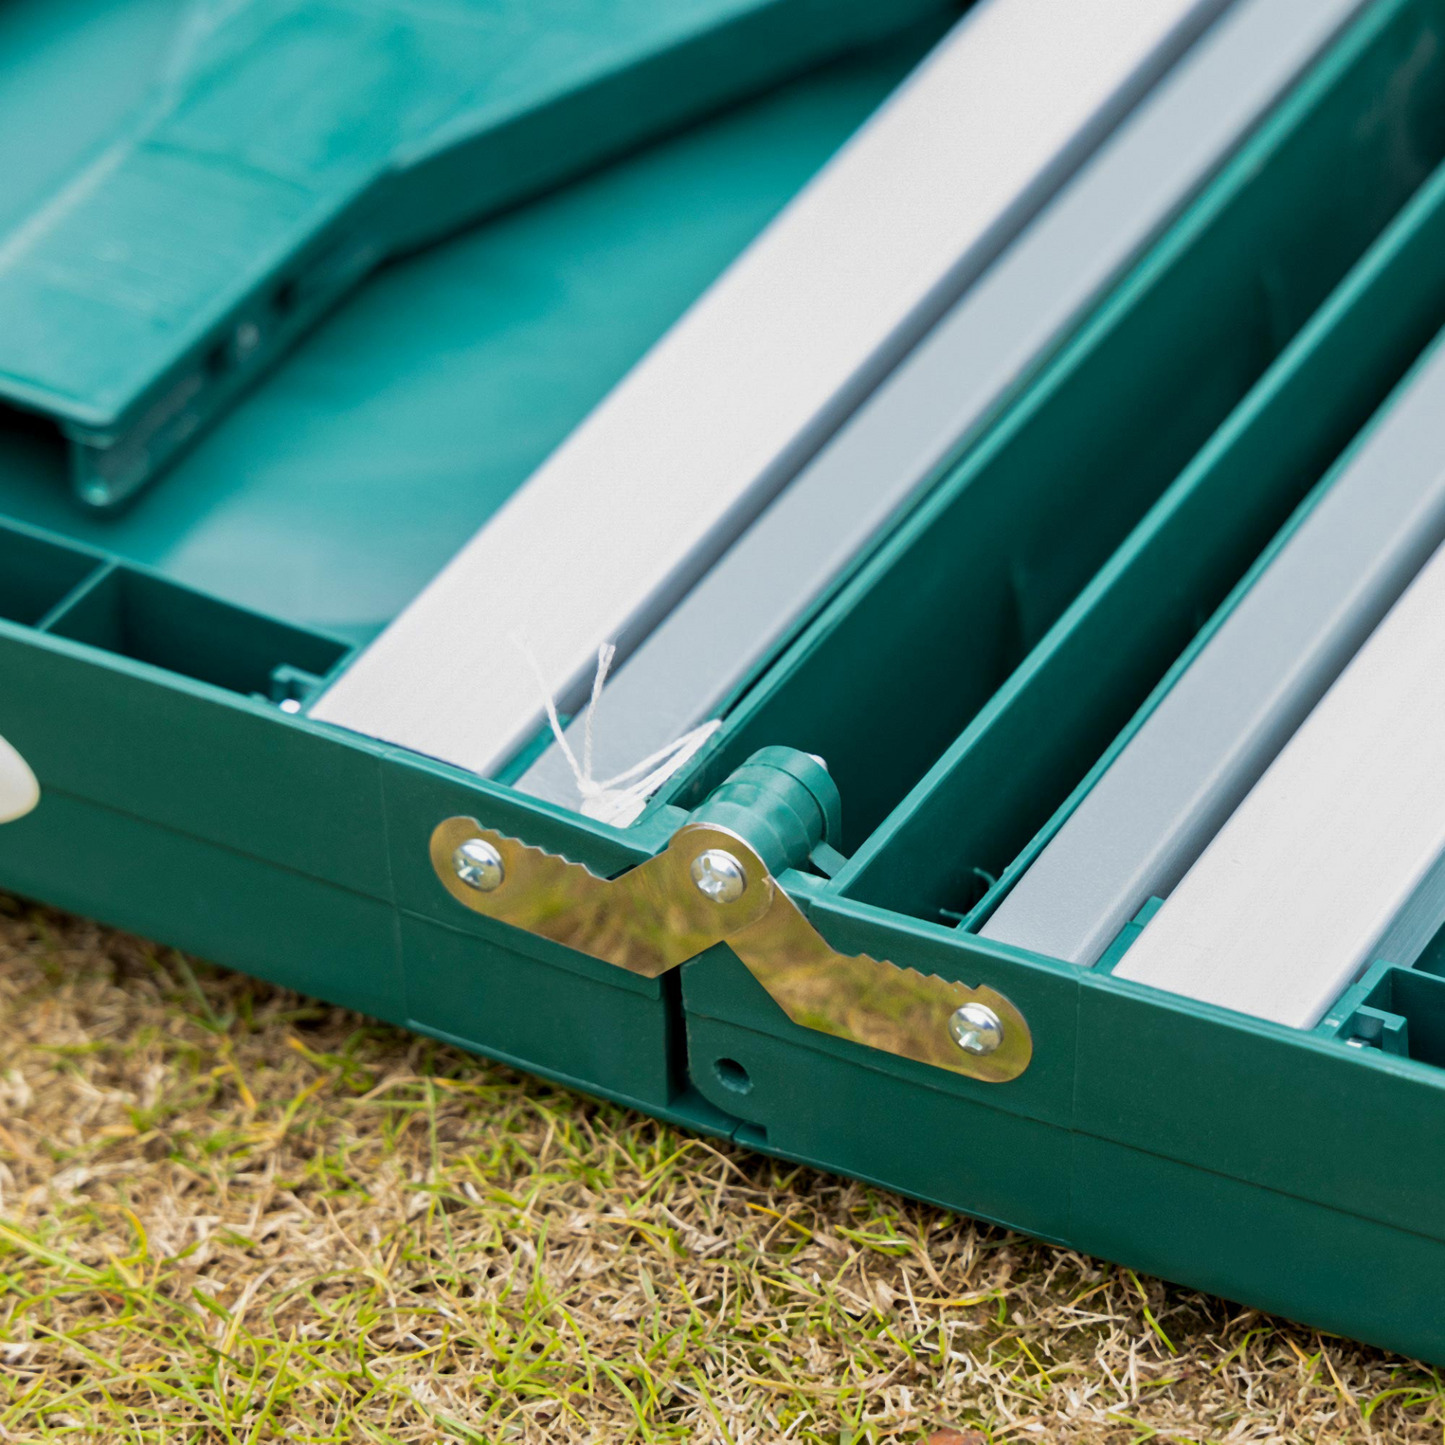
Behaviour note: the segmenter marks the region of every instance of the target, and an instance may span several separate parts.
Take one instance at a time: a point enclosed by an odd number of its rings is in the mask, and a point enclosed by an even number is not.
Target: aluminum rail
[[[1168,896],[1438,545],[1445,541],[1445,347],[1437,344],[1379,413],[1379,418],[1336,466],[1333,483],[982,928],[982,936],[1085,966],[1093,964],[1148,898]]]
[[[1115,968],[1115,975],[1285,1025],[1307,1028],[1318,1022],[1335,999],[1377,958],[1410,966],[1445,919],[1445,553],[1438,550]]]
[[[492,775],[535,736],[544,716],[538,676],[566,711],[576,704],[593,676],[599,644],[615,640],[624,659],[1064,183],[1226,4],[1228,0],[984,0],[959,23],[894,95],[418,597],[311,708],[311,717]],[[525,648],[508,642],[514,628],[524,634]]]
[[[1140,256],[1362,7],[1361,0],[1242,0],[1210,30],[1087,165],[637,650],[611,681],[594,720],[595,776],[613,776],[715,715],[780,647],[895,513],[921,492],[965,439],[1070,331],[1117,276]],[[567,806],[577,806],[576,780],[560,749],[552,746],[518,780],[519,791]],[[580,718],[567,732],[575,753],[582,753]]]

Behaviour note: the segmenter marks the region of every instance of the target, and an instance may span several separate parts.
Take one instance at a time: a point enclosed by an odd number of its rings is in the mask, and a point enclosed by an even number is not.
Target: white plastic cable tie
[[[607,642],[598,648],[598,663],[584,717],[583,757],[580,763],[567,739],[552,694],[535,654],[519,632],[511,637],[536,677],[552,733],[573,775],[580,800],[579,812],[592,819],[625,828],[640,816],[650,798],[698,753],[721,726],[721,719],[710,720],[684,734],[631,767],[606,780],[593,779],[593,722],[617,647]]]

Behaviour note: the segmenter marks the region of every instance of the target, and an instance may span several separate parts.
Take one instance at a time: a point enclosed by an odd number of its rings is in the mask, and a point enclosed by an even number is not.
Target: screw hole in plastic
[[[720,1083],[730,1091],[740,1094],[748,1094],[753,1086],[749,1073],[739,1062],[729,1058],[720,1058],[715,1061],[714,1066],[715,1073]]]

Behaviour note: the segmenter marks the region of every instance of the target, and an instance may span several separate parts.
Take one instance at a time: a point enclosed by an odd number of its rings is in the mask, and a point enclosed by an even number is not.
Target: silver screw
[[[459,845],[453,852],[452,863],[455,875],[466,886],[480,892],[493,892],[504,882],[505,870],[501,855],[489,842],[479,838],[472,838]]]
[[[949,1026],[951,1035],[960,1048],[973,1055],[988,1055],[997,1050],[1003,1042],[1004,1033],[1003,1024],[992,1009],[972,1001],[961,1006],[950,1017]]]
[[[705,895],[718,904],[730,903],[740,898],[746,887],[746,875],[742,863],[731,853],[717,849],[709,849],[696,857],[691,866],[690,873],[695,886]]]

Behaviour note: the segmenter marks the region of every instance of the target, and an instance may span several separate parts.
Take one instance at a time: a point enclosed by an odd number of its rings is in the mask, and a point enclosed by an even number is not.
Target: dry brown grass
[[[650,1121],[76,920],[0,900],[0,1440],[178,1441],[915,1441],[952,1425],[960,1441],[1440,1441],[1443,1380],[1432,1371],[862,1187],[680,1135]]]

